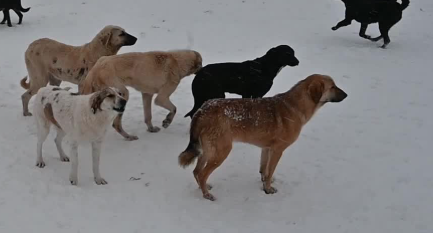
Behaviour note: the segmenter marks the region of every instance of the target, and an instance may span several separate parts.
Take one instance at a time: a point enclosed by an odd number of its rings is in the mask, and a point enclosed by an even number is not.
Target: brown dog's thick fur
[[[262,148],[260,168],[264,190],[268,194],[275,193],[277,190],[271,186],[271,180],[277,164],[285,149],[296,141],[303,127],[311,118],[317,110],[327,102],[339,102],[346,98],[347,94],[335,85],[331,77],[324,75],[315,74],[308,77],[297,84],[287,92],[266,98],[258,99],[218,99],[207,101],[193,117],[190,130],[190,141],[186,150],[179,155],[179,164],[184,167],[193,163],[195,158],[198,157],[198,161],[193,173],[196,180],[203,193],[204,198],[211,200],[216,200],[208,190],[210,186],[206,183],[209,176],[227,157],[231,151],[233,142],[242,142],[251,144]]]
[[[24,116],[32,116],[28,109],[28,104],[32,96],[36,94],[40,88],[45,86],[49,83],[53,85],[59,86],[62,81],[70,82],[75,84],[79,84],[100,57],[117,54],[121,47],[135,44],[137,39],[134,36],[127,34],[123,28],[110,25],[105,27],[96,35],[92,41],[81,46],[73,46],[64,44],[51,39],[45,38],[39,39],[31,43],[25,53],[25,61],[28,72],[28,76],[31,80],[26,84],[27,76],[22,79],[20,83],[23,88],[28,90],[22,95],[23,113]]]
[[[161,129],[152,125],[151,104],[153,96],[156,93],[155,104],[160,106],[170,111],[162,124],[165,129],[170,125],[176,113],[176,108],[169,98],[171,94],[175,91],[178,85],[183,78],[197,72],[202,66],[202,57],[198,52],[191,50],[176,50],[167,52],[157,51],[140,53],[140,52],[127,53],[108,57],[102,57],[95,65],[86,78],[80,85],[80,93],[87,94],[100,90],[105,87],[116,87],[123,93],[126,100],[129,100],[129,92],[126,86],[131,87],[142,93],[142,97],[144,108],[144,120],[148,128],[148,132],[157,132]],[[129,134],[124,131],[121,123],[122,114],[118,114],[120,115],[114,120],[113,127],[124,137],[128,140],[135,140],[139,138]]]

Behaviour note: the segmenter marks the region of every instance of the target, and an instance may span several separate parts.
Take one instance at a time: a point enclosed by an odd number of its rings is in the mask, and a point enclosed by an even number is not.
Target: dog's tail
[[[21,87],[22,87],[27,90],[30,88],[30,81],[28,84],[26,81],[28,77],[29,76],[26,76],[22,79],[21,79],[20,83]]]
[[[27,12],[30,10],[30,6],[29,8],[23,8],[21,2],[21,0],[19,0],[19,10],[22,12]]]
[[[21,5],[19,10],[22,12],[28,12],[29,11],[31,7],[27,8],[23,8]]]
[[[198,117],[194,117],[191,123],[190,134],[190,140],[188,145],[186,149],[179,155],[178,159],[179,165],[183,167],[184,168],[192,164],[196,158],[202,154],[202,150],[200,140],[200,130],[197,120],[198,122]]]
[[[406,9],[409,5],[410,1],[408,0],[402,0],[402,4],[401,2],[400,7],[402,11]]]

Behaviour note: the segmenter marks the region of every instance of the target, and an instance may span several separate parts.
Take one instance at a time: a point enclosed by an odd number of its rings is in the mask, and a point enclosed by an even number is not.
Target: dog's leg
[[[262,148],[261,154],[260,167],[259,172],[261,175],[261,179],[263,183],[265,180],[265,174],[268,173],[266,169],[267,169],[267,165],[269,160],[269,149],[267,148]]]
[[[142,93],[142,97],[144,113],[144,120],[148,128],[148,131],[153,133],[156,132],[160,131],[160,128],[158,127],[153,126],[152,121],[152,112],[151,107],[153,95],[154,94]]]
[[[380,47],[384,49],[388,46],[387,45],[391,42],[389,35],[389,31],[394,24],[386,23],[379,23],[379,28],[381,35],[382,36],[384,40],[384,44]]]
[[[362,23],[360,29],[359,36],[366,39],[371,39],[371,36],[367,35],[366,36],[366,31],[368,27],[368,24],[364,23]]]
[[[194,179],[195,177],[196,181],[200,189],[200,185],[198,175],[203,169],[205,166],[207,161],[206,160],[204,156],[199,156],[198,159],[195,169],[193,171]],[[212,189],[212,186],[210,184],[206,184],[207,189],[210,190]]]
[[[31,98],[34,94],[34,92],[33,91],[29,89],[21,96],[23,108],[23,116],[32,116],[32,113],[30,113],[28,108],[29,102]]]
[[[57,133],[55,140],[56,147],[58,151],[60,158],[61,161],[64,162],[69,162],[69,158],[66,155],[62,147],[62,142],[65,135],[65,133],[60,129],[56,127]]]
[[[271,186],[273,174],[280,159],[282,155],[282,151],[278,151],[273,149],[271,149],[270,154],[267,156],[270,156],[267,168],[267,173],[265,174],[265,178],[263,184],[263,188],[266,194],[273,194],[277,192],[277,191],[278,190]]]
[[[339,22],[336,26],[332,27],[332,31],[333,29],[334,31],[340,28],[341,27],[347,26],[351,24],[352,19],[345,18],[345,19]]]
[[[70,143],[71,148],[70,152],[71,164],[71,169],[69,177],[70,183],[73,185],[77,185],[78,179],[78,142],[74,141]]]
[[[46,167],[44,166],[46,165],[45,162],[43,161],[42,152],[42,146],[48,135],[50,130],[50,123],[44,119],[37,119],[37,135],[38,139],[37,144],[37,157],[36,166],[40,168]]]
[[[156,98],[155,99],[155,104],[164,108],[170,111],[169,113],[163,121],[162,125],[165,129],[166,128],[171,124],[174,117],[176,113],[176,106],[171,102],[169,98],[171,94],[175,91],[178,85],[179,84],[171,81],[168,81],[160,90]]]
[[[225,141],[219,140],[217,145],[212,145],[216,149],[214,155],[208,154],[204,154],[201,156],[206,156],[208,160],[204,168],[199,172],[198,177],[199,185],[202,191],[204,198],[213,201],[217,200],[209,191],[207,185],[207,180],[212,172],[222,164],[229,154],[232,148],[232,142],[228,140]],[[212,149],[204,149],[204,151],[212,153]]]
[[[117,132],[123,136],[126,140],[131,141],[136,140],[139,138],[136,136],[128,134],[123,128],[122,123],[123,112],[122,114],[118,114],[118,115],[115,119],[112,126],[114,127]],[[118,87],[121,91],[123,94],[124,99],[128,101],[129,99],[129,91],[125,88],[127,87]]]
[[[4,16],[7,22],[7,25],[10,27],[12,27],[12,25],[10,17],[9,11],[10,10],[6,9],[3,11],[4,15]]]
[[[23,15],[19,10],[13,9],[14,12],[18,15],[19,19],[18,25],[19,24],[21,24],[22,23]]]
[[[96,142],[92,142],[92,162],[93,162],[92,166],[94,175],[94,179],[97,185],[103,185],[107,184],[107,183],[104,178],[101,177],[99,169],[100,158],[101,148],[102,142],[98,141],[94,141]]]

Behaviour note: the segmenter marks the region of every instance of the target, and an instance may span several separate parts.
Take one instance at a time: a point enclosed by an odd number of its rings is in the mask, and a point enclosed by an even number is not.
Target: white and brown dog
[[[36,166],[42,168],[46,165],[42,157],[42,145],[49,133],[51,124],[54,125],[57,131],[57,135],[55,139],[56,146],[60,156],[61,161],[68,162],[69,160],[62,148],[62,141],[65,136],[70,140],[71,150],[70,154],[71,158],[72,166],[69,179],[72,185],[77,185],[78,153],[78,144],[82,142],[90,142],[92,146],[92,153],[94,180],[99,185],[108,184],[101,176],[99,170],[99,162],[102,142],[108,126],[112,123],[115,117],[125,109],[126,101],[115,88],[107,88],[89,95],[80,95],[69,92],[69,88],[62,89],[56,86],[48,86],[40,89],[37,94],[33,109],[37,125],[37,135],[38,139],[37,146],[37,157]]]

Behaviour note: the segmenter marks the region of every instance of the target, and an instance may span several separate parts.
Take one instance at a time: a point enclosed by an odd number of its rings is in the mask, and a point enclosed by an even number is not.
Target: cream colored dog
[[[62,81],[67,81],[78,85],[86,76],[88,72],[94,65],[99,58],[103,56],[108,56],[116,54],[122,46],[130,46],[136,43],[137,38],[125,32],[123,28],[110,25],[105,27],[96,35],[92,41],[81,46],[73,46],[64,44],[48,38],[39,39],[31,43],[25,53],[25,61],[28,73],[29,83],[26,84],[27,76],[22,79],[20,83],[23,88],[28,90],[22,96],[23,116],[32,116],[27,107],[32,96],[36,94],[40,88],[45,86],[49,83],[53,85],[59,86]]]
[[[121,97],[115,89],[111,88],[106,88],[101,91],[88,95],[79,95],[69,92],[67,88],[63,89],[56,86],[48,86],[40,89],[37,94],[33,108],[37,127],[37,135],[38,139],[37,146],[37,157],[36,166],[41,168],[46,167],[42,157],[42,145],[46,139],[49,133],[51,125],[54,125],[57,132],[55,143],[60,156],[61,161],[68,162],[69,160],[62,148],[62,141],[65,136],[69,138],[71,147],[71,157],[72,165],[69,179],[72,185],[76,185],[78,180],[77,176],[78,168],[78,144],[82,142],[90,142],[92,146],[92,153],[94,180],[99,185],[108,183],[100,176],[99,163],[102,143],[107,129],[119,112],[123,112],[127,101]]]
[[[202,57],[198,52],[191,50],[176,50],[166,52],[158,51],[139,53],[140,52],[128,53],[100,58],[93,68],[88,74],[86,78],[80,85],[79,89],[82,94],[88,94],[102,89],[106,87],[114,87],[120,90],[124,94],[124,98],[128,100],[129,94],[127,86],[131,87],[142,93],[142,99],[144,107],[144,120],[148,128],[148,132],[157,132],[161,129],[152,125],[151,103],[153,95],[157,94],[155,100],[155,104],[164,108],[170,111],[161,125],[166,128],[170,125],[176,113],[176,106],[170,101],[169,97],[176,89],[182,79],[187,76],[197,72],[202,66]],[[130,135],[124,131],[121,123],[122,115],[120,113],[113,123],[113,127],[124,137],[128,140],[137,140],[137,136]]]

